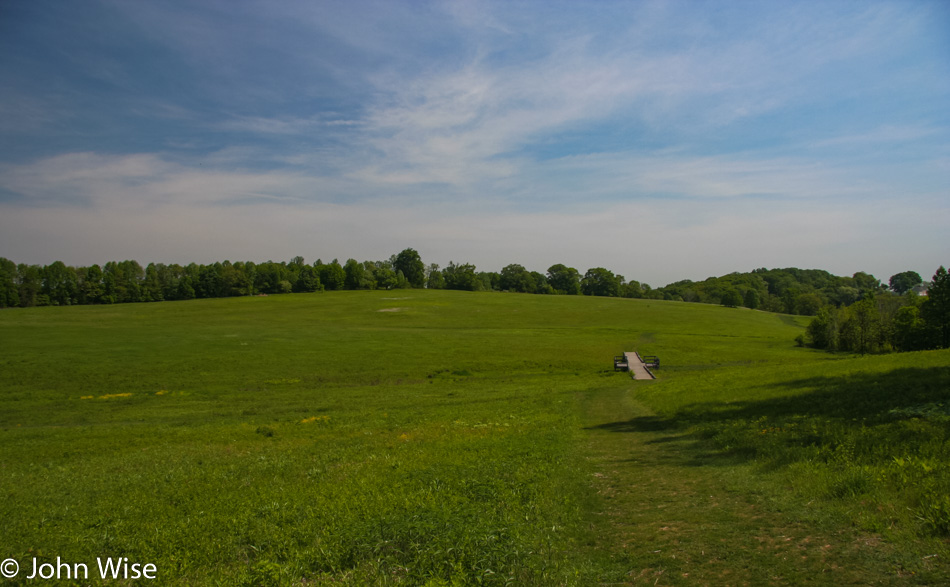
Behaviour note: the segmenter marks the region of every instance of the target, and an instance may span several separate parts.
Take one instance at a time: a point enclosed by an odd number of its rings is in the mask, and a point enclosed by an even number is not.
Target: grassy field
[[[129,564],[154,564],[161,584],[283,585],[320,583],[441,585],[744,584],[937,584],[950,582],[950,351],[867,357],[836,356],[793,346],[805,319],[740,309],[642,300],[406,290],[395,292],[340,292],[113,306],[53,307],[0,311],[0,558],[19,562],[19,584],[56,583],[25,579],[34,564],[85,563],[90,584],[100,583],[96,558],[127,557]],[[662,357],[659,380],[640,383],[612,370],[612,355],[635,349]]]

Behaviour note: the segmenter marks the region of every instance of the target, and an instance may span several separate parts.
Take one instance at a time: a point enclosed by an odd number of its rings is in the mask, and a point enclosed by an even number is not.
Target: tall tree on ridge
[[[397,274],[401,271],[412,288],[421,288],[425,286],[426,272],[425,267],[418,252],[411,248],[406,248],[393,259],[393,269]]]
[[[561,264],[555,264],[550,267],[547,272],[547,280],[551,287],[559,294],[572,295],[579,295],[581,292],[579,272],[575,269]]]
[[[914,287],[922,283],[922,278],[916,271],[904,271],[890,277],[889,282],[890,289],[899,294],[902,295]]]

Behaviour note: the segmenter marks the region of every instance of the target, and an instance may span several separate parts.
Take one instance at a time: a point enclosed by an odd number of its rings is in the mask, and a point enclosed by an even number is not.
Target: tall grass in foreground
[[[378,293],[296,296],[113,307],[45,308],[0,314],[2,381],[0,432],[2,556],[16,558],[26,570],[30,560],[92,563],[98,557],[121,557],[158,566],[161,583],[287,584],[331,579],[350,583],[552,584],[571,581],[571,542],[585,488],[575,475],[581,458],[576,449],[579,430],[572,395],[600,377],[584,366],[589,357],[571,350],[580,340],[604,345],[602,330],[585,334],[565,329],[565,321],[587,319],[590,309],[564,309],[555,326],[524,298],[412,292],[401,297]]]
[[[14,557],[88,561],[97,556],[121,556],[158,565],[164,582],[219,580],[256,585],[335,576],[359,584],[405,580],[414,585],[438,576],[469,583],[515,581],[521,583],[558,582],[566,558],[556,530],[572,522],[576,489],[562,486],[569,478],[570,416],[549,412],[535,397],[521,400],[518,391],[499,392],[472,385],[438,383],[426,388],[426,396],[406,399],[401,389],[387,385],[351,388],[342,393],[326,389],[312,403],[288,393],[266,393],[258,409],[250,402],[200,418],[149,426],[151,408],[167,398],[145,398],[135,408],[141,419],[108,425],[86,424],[69,431],[38,430],[33,426],[7,430],[5,461],[4,545]],[[122,408],[111,404],[135,401],[135,397],[91,400],[104,410]],[[416,416],[411,403],[428,403]]]

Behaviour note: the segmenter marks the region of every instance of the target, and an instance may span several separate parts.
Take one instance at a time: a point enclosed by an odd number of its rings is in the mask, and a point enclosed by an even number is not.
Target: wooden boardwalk
[[[624,356],[626,357],[629,371],[634,379],[655,379],[654,375],[647,369],[637,352],[634,351],[630,352],[624,352]]]

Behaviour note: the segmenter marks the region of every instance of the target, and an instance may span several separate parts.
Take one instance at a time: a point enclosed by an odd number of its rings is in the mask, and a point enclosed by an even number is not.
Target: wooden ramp
[[[634,379],[655,379],[655,377],[646,367],[637,352],[624,352],[624,356],[626,357],[629,371]]]

